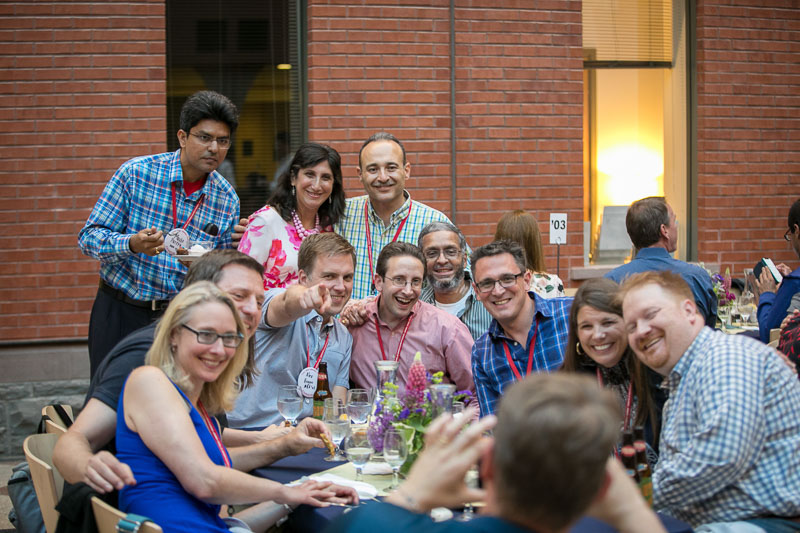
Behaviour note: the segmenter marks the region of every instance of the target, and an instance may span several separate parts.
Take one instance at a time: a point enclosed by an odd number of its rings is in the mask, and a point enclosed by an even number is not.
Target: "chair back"
[[[55,533],[59,514],[54,508],[62,495],[64,482],[62,476],[53,466],[52,456],[54,447],[59,435],[55,434],[45,433],[27,436],[23,444],[23,450],[30,468],[31,476],[47,533]]]
[[[56,409],[53,405],[48,405],[42,408],[42,416],[45,421],[45,429],[47,433],[61,433],[66,431],[67,427],[71,425],[74,420],[73,410],[71,406],[66,404],[60,404],[70,419],[67,421],[63,420]],[[49,425],[48,422],[52,422]]]
[[[125,518],[126,514],[97,497],[93,496],[91,500],[96,523],[99,533],[116,533],[119,520]],[[160,533],[163,531],[161,527],[151,522],[146,522],[138,529],[139,533]]]

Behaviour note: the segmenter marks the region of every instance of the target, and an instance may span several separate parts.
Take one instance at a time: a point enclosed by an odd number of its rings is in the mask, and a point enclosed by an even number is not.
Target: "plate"
[[[182,262],[190,263],[204,256],[206,254],[188,254],[186,255],[172,255],[172,257]]]

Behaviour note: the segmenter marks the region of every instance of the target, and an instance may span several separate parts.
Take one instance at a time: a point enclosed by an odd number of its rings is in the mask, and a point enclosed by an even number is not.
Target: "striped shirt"
[[[511,358],[519,374],[524,377],[527,369],[529,350],[538,319],[538,331],[533,349],[532,372],[548,372],[557,370],[563,362],[569,327],[569,313],[573,297],[545,299],[530,291],[529,296],[534,299],[536,319],[532,322],[525,347],[506,335],[497,320],[493,319],[487,332],[477,339],[472,349],[472,361],[473,375],[482,416],[494,413],[499,399],[506,388],[516,381],[515,375],[507,359],[504,348],[504,341],[508,346]]]
[[[488,312],[483,304],[477,299],[470,282],[469,272],[465,271],[465,281],[470,284],[464,308],[459,312],[457,316],[469,329],[473,339],[477,339],[488,330],[493,318]],[[433,288],[427,283],[421,292],[420,300],[432,305],[436,305]]]
[[[412,202],[410,195],[406,190],[406,200],[400,208],[391,215],[389,225],[386,226],[370,204],[368,208],[368,219],[372,248],[372,268],[375,268],[379,254],[383,247],[392,242],[399,226],[408,214],[408,218],[397,238],[397,242],[406,242],[416,245],[419,232],[429,223],[435,221],[451,222],[443,213],[417,201]],[[335,231],[347,239],[355,247],[357,259],[353,285],[352,299],[361,299],[378,293],[372,287],[372,279],[366,234],[366,221],[364,215],[365,204],[369,201],[367,195],[347,199],[345,214],[335,226]],[[409,203],[411,207],[409,215]]]
[[[773,349],[751,338],[723,333],[704,327],[661,385],[670,393],[664,408],[659,460],[653,475],[653,490],[656,508],[696,526],[704,523],[736,521],[763,516],[796,517],[800,513],[800,381]]]
[[[215,242],[215,248],[230,248],[232,227],[239,218],[239,200],[233,187],[215,171],[211,173],[202,188],[187,197],[184,192],[179,149],[175,152],[140,157],[127,161],[111,177],[79,235],[78,244],[83,253],[101,261],[100,275],[108,284],[123,291],[132,298],[142,301],[171,299],[182,287],[187,268],[174,257],[164,253],[154,256],[133,253],[128,245],[132,235],[143,229],[154,227],[166,233],[174,228],[171,196],[172,184],[175,183],[178,226],[183,227],[203,194],[203,203],[186,229],[191,240],[209,240]],[[219,228],[219,235],[214,237],[202,231],[211,222]]]

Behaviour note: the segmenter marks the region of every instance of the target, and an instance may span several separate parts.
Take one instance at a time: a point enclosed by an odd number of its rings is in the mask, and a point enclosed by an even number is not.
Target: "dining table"
[[[306,453],[281,459],[268,466],[257,469],[250,473],[254,475],[281,483],[290,483],[328,471],[348,479],[355,479],[355,468],[345,461],[324,461],[327,451],[321,448],[313,448]],[[322,532],[335,519],[356,506],[344,506],[316,507],[301,505],[294,510],[283,525],[283,530],[298,533]],[[378,492],[378,499],[362,500],[359,505],[375,505],[391,486],[391,474],[375,475],[364,474],[364,481],[374,486]],[[593,518],[584,517],[570,529],[570,533],[612,533],[617,530]],[[687,533],[693,530],[688,524],[659,512],[659,517],[669,533]],[[455,510],[453,516],[458,516],[461,510]]]

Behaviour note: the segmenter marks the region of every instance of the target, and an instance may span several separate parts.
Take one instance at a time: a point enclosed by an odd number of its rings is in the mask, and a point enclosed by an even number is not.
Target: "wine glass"
[[[298,393],[296,385],[285,385],[280,387],[278,394],[277,404],[278,410],[281,415],[291,426],[295,425],[297,417],[302,413],[303,405],[303,401]]]
[[[474,465],[466,472],[464,480],[468,488],[477,489],[479,484],[479,474],[477,466]],[[471,521],[474,517],[474,508],[471,502],[467,502],[464,507],[464,512],[456,519],[459,521]]]
[[[393,474],[391,489],[397,489],[398,485],[398,475],[400,467],[404,464],[408,454],[408,446],[404,435],[396,430],[389,430],[385,432],[383,442],[383,455],[385,462],[391,466]]]
[[[367,422],[371,410],[370,395],[366,389],[350,389],[348,393],[347,413],[351,421],[355,424],[363,424]]]
[[[719,305],[718,308],[718,316],[721,323],[721,329],[727,329],[730,319],[730,315],[731,307],[728,305]]]
[[[334,455],[324,457],[324,461],[346,461],[345,457],[341,452],[341,443],[348,433],[350,422],[344,405],[341,399],[331,398],[324,399],[323,420],[331,434],[331,438],[336,447]]]
[[[743,325],[747,324],[751,316],[755,311],[754,296],[752,292],[746,291],[740,295],[738,302],[738,307]]]
[[[347,459],[355,466],[356,472],[356,481],[363,481],[362,469],[370,459],[374,451],[371,444],[366,429],[359,431],[353,431],[346,438],[344,443]]]

